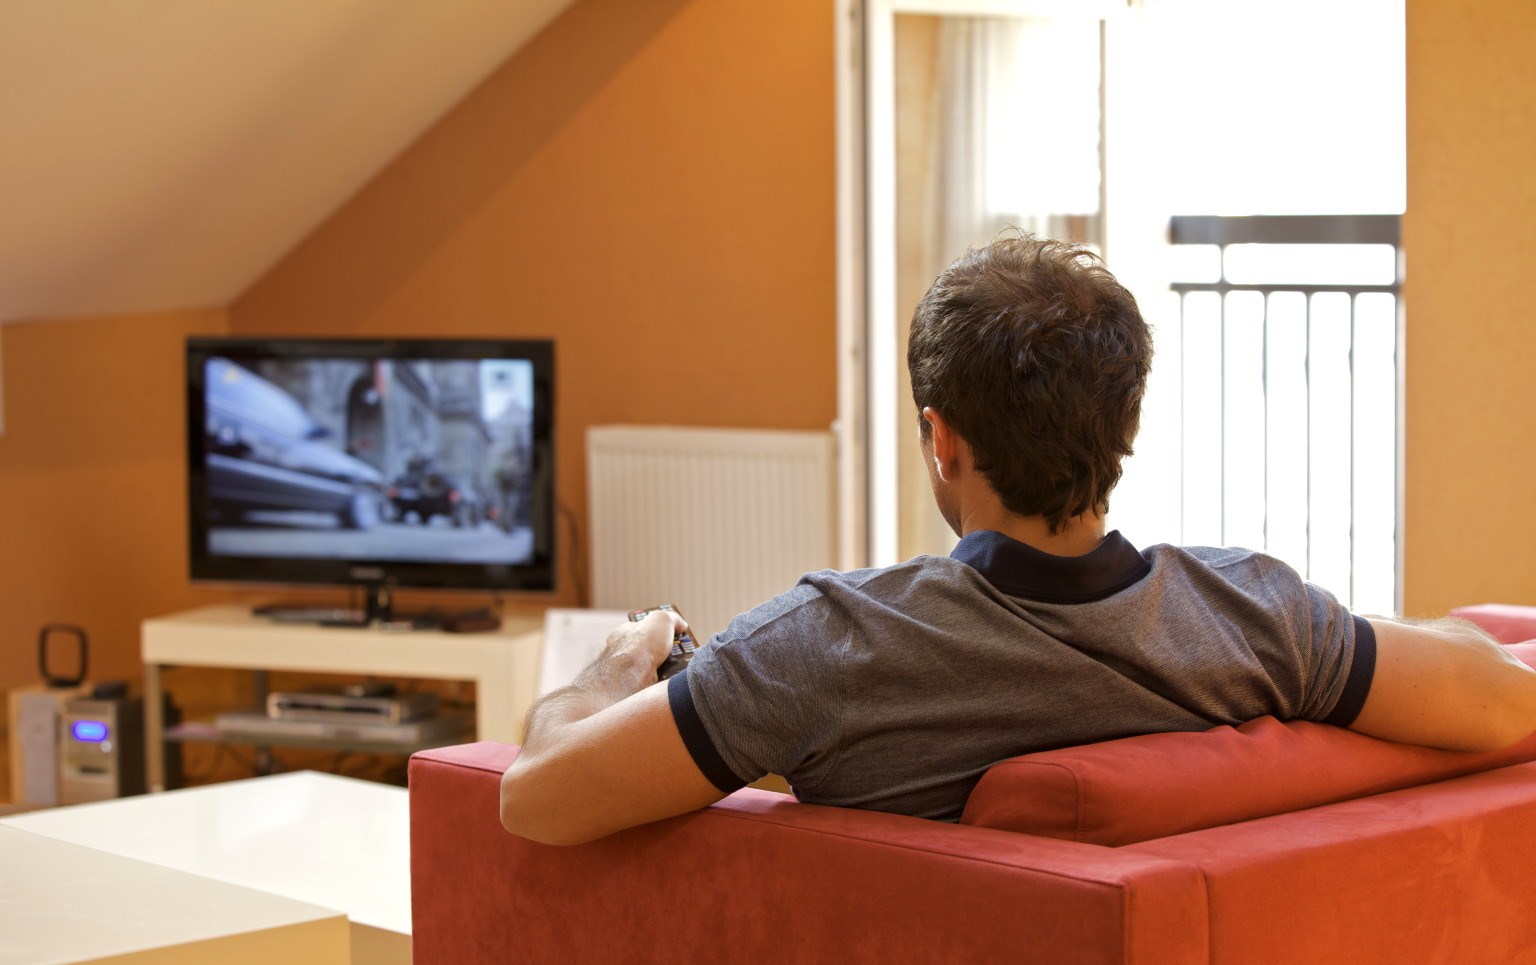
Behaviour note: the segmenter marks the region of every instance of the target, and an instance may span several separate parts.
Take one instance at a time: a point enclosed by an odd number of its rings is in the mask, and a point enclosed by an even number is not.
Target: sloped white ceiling
[[[0,0],[0,321],[225,306],[573,0]]]

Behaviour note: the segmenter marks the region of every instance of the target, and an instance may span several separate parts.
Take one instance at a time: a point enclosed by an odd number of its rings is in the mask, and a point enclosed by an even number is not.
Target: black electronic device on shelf
[[[553,343],[547,340],[336,340],[269,338],[193,338],[186,349],[191,576],[196,580],[282,585],[313,584],[359,587],[367,592],[366,617],[388,618],[393,587],[543,592],[554,588]]]

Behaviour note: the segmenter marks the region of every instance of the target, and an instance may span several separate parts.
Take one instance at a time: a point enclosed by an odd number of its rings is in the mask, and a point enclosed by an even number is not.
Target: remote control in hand
[[[668,657],[657,670],[658,680],[666,680],[686,667],[697,647],[690,630],[678,630],[675,635],[672,649]],[[662,610],[681,615],[671,604],[664,603],[655,607],[631,611],[628,615],[631,622],[639,622],[655,610]]]

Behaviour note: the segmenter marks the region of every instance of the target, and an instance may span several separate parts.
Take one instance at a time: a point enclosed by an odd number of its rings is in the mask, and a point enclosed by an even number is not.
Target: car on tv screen
[[[376,468],[336,448],[327,429],[319,425],[290,394],[255,373],[221,357],[208,362],[206,404],[208,491],[211,508],[221,516],[242,520],[254,513],[306,512],[333,515],[345,529],[370,529],[380,520],[383,478]]]

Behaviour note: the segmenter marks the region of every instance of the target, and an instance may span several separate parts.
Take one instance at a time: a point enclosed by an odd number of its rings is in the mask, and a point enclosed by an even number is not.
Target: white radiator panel
[[[670,601],[692,623],[701,641],[724,628],[732,617],[792,587],[803,573],[835,565],[835,474],[833,437],[830,433],[614,426],[589,428],[587,440],[593,607],[630,610]]]

